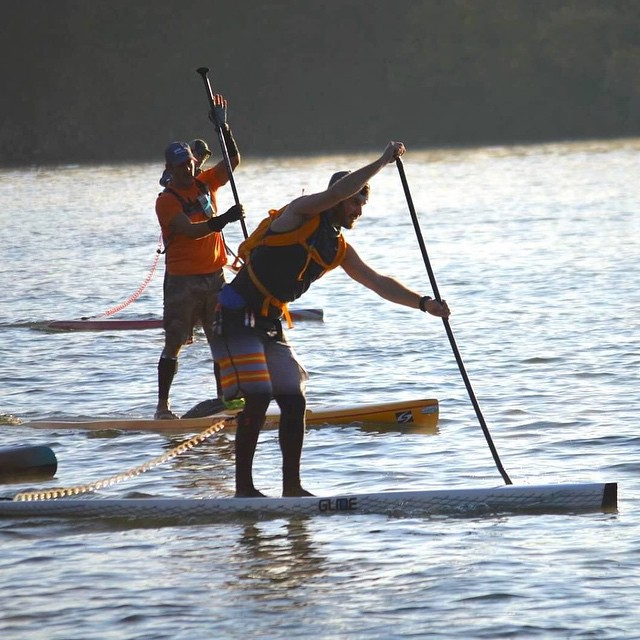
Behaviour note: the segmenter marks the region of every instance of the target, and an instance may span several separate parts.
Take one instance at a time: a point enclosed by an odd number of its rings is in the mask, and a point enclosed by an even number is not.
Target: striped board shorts
[[[304,395],[308,374],[293,349],[285,339],[279,326],[273,331],[260,327],[244,326],[244,312],[224,311],[221,326],[218,324],[213,343],[214,357],[220,368],[220,379],[225,399],[230,400],[252,394],[268,394],[272,397],[280,395]]]

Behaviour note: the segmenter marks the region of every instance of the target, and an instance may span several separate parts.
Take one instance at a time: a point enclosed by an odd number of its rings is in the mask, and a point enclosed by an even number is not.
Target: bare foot
[[[179,420],[179,416],[175,414],[169,409],[158,409],[154,415],[154,420]]]
[[[314,494],[307,491],[300,486],[296,487],[284,488],[283,489],[282,497],[303,497],[307,496],[311,497],[315,497]]]
[[[266,498],[266,496],[258,490],[254,488],[251,488],[246,490],[236,489],[235,498],[252,498],[259,497]]]

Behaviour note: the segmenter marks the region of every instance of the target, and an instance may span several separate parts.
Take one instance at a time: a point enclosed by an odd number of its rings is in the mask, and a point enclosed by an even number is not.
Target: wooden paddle
[[[468,393],[487,442],[497,467],[507,485],[512,483],[500,460],[474,392],[467,374],[448,319],[442,318],[443,323],[457,363]],[[409,188],[401,158],[397,158],[396,163],[417,238],[435,298],[438,302],[442,302],[433,270],[430,263],[425,244]]]

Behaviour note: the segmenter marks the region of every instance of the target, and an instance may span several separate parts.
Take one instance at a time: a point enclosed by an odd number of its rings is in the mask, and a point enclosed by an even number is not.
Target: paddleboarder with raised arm
[[[245,398],[244,408],[238,416],[235,444],[237,497],[260,497],[264,495],[254,486],[252,468],[259,434],[264,424],[268,405],[273,397],[280,407],[279,440],[282,456],[282,496],[299,496],[312,495],[301,486],[300,463],[304,436],[306,403],[305,390],[308,375],[284,335],[281,321],[288,316],[287,303],[297,299],[320,277],[328,271],[339,266],[354,280],[389,301],[444,318],[451,314],[447,305],[409,289],[393,278],[379,273],[367,265],[344,239],[342,231],[352,229],[362,213],[369,196],[369,180],[384,167],[406,153],[402,142],[389,142],[379,159],[352,172],[342,171],[333,175],[325,191],[296,198],[280,210],[270,212],[270,220],[266,221],[240,246],[239,253],[245,256],[245,263],[233,280],[221,288],[213,348],[214,356],[220,367],[221,382],[225,399]]]
[[[217,216],[216,191],[230,180],[224,160],[196,175],[197,160],[190,145],[179,140],[168,145],[165,151],[165,173],[168,177],[164,191],[160,193],[156,201],[156,212],[162,231],[166,254],[166,271],[164,285],[163,323],[165,335],[165,344],[158,363],[158,400],[154,419],[179,419],[170,409],[169,394],[178,364],[177,358],[182,346],[189,341],[196,323],[200,323],[211,347],[213,336],[213,324],[218,292],[224,283],[223,267],[227,262],[227,256],[221,232],[225,225],[244,218],[242,205],[236,204],[223,214]],[[227,102],[220,94],[213,97],[217,120],[221,125],[232,168],[239,166],[240,155],[226,118]],[[214,360],[217,396],[210,404],[223,408],[216,364]]]

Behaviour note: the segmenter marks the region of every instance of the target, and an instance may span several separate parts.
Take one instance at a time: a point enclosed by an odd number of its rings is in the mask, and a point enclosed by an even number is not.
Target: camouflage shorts
[[[164,301],[163,324],[167,338],[180,344],[184,344],[190,340],[193,330],[197,324],[202,326],[208,338],[213,335],[213,326],[218,293],[224,282],[224,273],[220,270],[211,274],[185,275],[166,275],[164,283]]]

